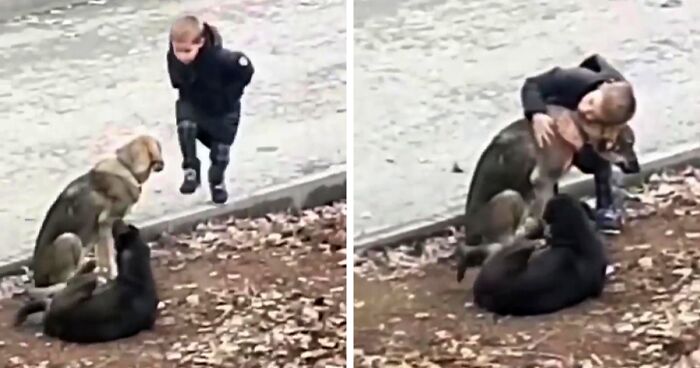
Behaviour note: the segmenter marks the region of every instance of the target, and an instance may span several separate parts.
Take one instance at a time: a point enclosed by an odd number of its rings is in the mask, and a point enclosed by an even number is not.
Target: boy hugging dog
[[[562,106],[575,111],[587,122],[581,126],[584,134],[603,136],[614,133],[620,125],[626,124],[634,115],[636,108],[636,101],[632,86],[619,71],[610,65],[603,56],[595,54],[586,58],[576,67],[565,68],[555,67],[543,73],[527,78],[521,89],[521,100],[525,117],[532,122],[536,140],[540,146],[547,144],[555,126],[551,117],[547,115],[547,104]],[[612,166],[610,162],[600,157],[590,145],[584,144],[573,122],[556,126],[560,134],[577,148],[573,164],[585,173],[594,175],[596,198],[596,221],[598,228],[604,231],[619,231],[622,226],[622,210],[615,207],[612,191]]]

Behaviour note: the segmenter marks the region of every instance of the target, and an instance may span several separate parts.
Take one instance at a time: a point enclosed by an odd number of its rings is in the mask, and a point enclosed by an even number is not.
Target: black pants
[[[596,201],[596,207],[599,209],[608,209],[613,206],[612,183],[612,164],[608,161],[604,159],[593,149],[591,145],[587,144],[573,156],[573,165],[586,174],[593,174],[595,187]],[[558,184],[555,188],[555,192],[558,192]]]
[[[209,158],[211,162],[208,178],[210,184],[217,185],[223,181],[225,171],[228,165],[230,157],[230,148],[234,141],[236,136],[240,119],[240,103],[235,110],[220,116],[211,116],[200,111],[186,101],[178,100],[176,104],[176,116],[179,145],[183,156],[182,169],[194,169],[199,175],[200,163],[196,153],[196,140],[200,142],[209,149]]]

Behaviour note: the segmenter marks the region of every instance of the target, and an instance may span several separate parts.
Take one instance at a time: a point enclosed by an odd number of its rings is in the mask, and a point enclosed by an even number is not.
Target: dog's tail
[[[495,242],[497,243],[493,243],[473,246],[458,245],[456,250],[457,258],[457,281],[461,283],[468,268],[480,266],[493,255],[503,249],[503,244]]]
[[[20,308],[16,314],[14,322],[14,326],[18,326],[25,322],[28,316],[32,314],[44,311],[48,308],[49,299],[45,299],[41,300],[33,300],[29,302]]]
[[[55,294],[62,290],[66,287],[66,283],[58,283],[53,285],[45,287],[32,287],[25,289],[30,298],[40,300],[52,297]]]

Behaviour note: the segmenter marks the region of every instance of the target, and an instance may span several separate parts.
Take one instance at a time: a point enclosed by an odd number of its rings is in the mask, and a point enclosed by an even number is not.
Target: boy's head
[[[578,110],[588,121],[616,125],[623,124],[629,121],[634,115],[636,108],[636,101],[632,87],[627,81],[613,81],[604,83],[598,88],[585,95],[581,100],[578,106]]]
[[[170,40],[175,57],[181,62],[185,64],[191,63],[197,56],[199,51],[206,41],[203,35],[204,28],[202,23],[197,17],[190,15],[179,17],[172,25],[170,31]]]

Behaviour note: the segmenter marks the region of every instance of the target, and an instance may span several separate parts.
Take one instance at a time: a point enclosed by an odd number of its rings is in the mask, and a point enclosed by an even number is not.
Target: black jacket
[[[189,103],[199,111],[211,116],[218,116],[237,111],[240,105],[239,101],[244,92],[245,87],[249,84],[254,73],[254,68],[250,60],[244,53],[225,49],[222,45],[222,38],[216,28],[204,22],[204,32],[205,42],[194,61],[188,65],[181,63],[174,55],[171,42],[167,55],[167,65],[172,87],[179,90],[180,100]]]
[[[605,81],[614,80],[625,80],[621,73],[614,68],[600,55],[595,54],[585,59],[578,67],[568,68],[555,67],[546,72],[526,79],[521,91],[521,100],[525,116],[529,121],[535,113],[546,113],[546,105],[550,104],[562,106],[573,110],[577,109],[579,103],[583,96],[596,88]]]

